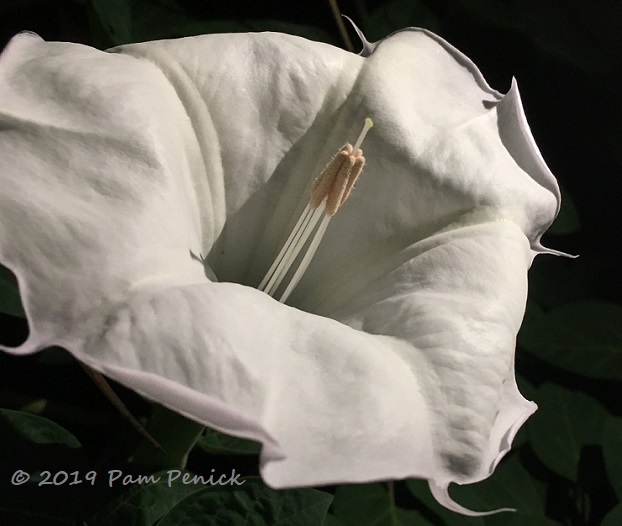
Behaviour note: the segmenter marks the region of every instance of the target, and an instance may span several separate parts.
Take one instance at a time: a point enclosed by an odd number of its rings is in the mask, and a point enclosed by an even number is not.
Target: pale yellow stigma
[[[258,288],[268,294],[273,296],[314,230],[315,234],[309,245],[305,254],[286,288],[278,300],[284,303],[302,277],[317,249],[330,220],[349,196],[353,187],[365,164],[365,159],[360,147],[369,130],[373,126],[373,122],[368,116],[354,146],[348,143],[341,147],[314,181],[311,187],[311,194],[309,202],[277,257],[271,266]],[[321,218],[322,220],[317,230],[314,229]]]

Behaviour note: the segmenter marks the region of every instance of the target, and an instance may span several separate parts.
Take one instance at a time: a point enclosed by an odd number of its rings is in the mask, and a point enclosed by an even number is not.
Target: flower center
[[[312,184],[309,202],[284,245],[257,289],[274,296],[297,257],[306,245],[306,251],[296,270],[279,299],[281,303],[285,302],[306,271],[318,247],[331,219],[349,196],[355,182],[364,167],[365,159],[360,147],[368,131],[373,125],[373,121],[367,117],[355,145],[345,144],[333,157]],[[307,247],[307,242],[313,233],[313,237]]]

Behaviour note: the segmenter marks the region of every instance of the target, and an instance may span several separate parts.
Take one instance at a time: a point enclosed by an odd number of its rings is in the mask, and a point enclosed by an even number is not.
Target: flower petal
[[[0,260],[16,273],[32,333],[21,347],[4,350],[21,354],[60,344],[84,362],[158,402],[222,431],[262,441],[261,470],[267,483],[276,487],[417,477],[429,479],[435,495],[448,506],[466,513],[446,496],[449,482],[470,483],[486,478],[509,447],[518,427],[536,408],[519,394],[513,372],[515,339],[524,312],[527,268],[542,249],[539,239],[559,211],[559,191],[528,130],[515,83],[505,97],[490,88],[469,59],[437,37],[423,30],[406,30],[372,46],[367,58],[287,35],[216,35],[127,46],[111,54],[72,44],[46,43],[31,34],[17,35],[0,57]],[[366,169],[352,195],[333,220],[313,262],[286,307],[255,289],[308,200],[308,186],[333,152],[355,134],[367,114],[376,122],[365,143]],[[199,254],[204,254],[220,283],[207,278]]]

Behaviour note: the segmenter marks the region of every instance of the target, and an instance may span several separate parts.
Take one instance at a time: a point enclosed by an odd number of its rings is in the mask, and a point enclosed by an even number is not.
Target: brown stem
[[[330,7],[341,36],[345,47],[348,51],[355,52],[354,47],[350,39],[345,25],[338,5],[337,0],[329,0]]]

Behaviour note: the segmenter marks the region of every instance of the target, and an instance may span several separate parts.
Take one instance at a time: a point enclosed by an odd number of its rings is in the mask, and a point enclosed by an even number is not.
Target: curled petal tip
[[[434,481],[429,481],[429,485],[430,491],[436,500],[445,507],[453,511],[463,515],[475,517],[486,516],[504,512],[516,512],[516,509],[512,508],[502,508],[483,512],[473,511],[458,504],[449,496],[448,489],[448,484],[437,485]]]
[[[580,255],[574,255],[553,249],[545,247],[538,242],[532,249],[534,256],[541,254],[546,254],[558,256],[565,257],[573,259],[580,257]]]
[[[352,26],[357,35],[361,41],[363,48],[359,54],[363,57],[367,57],[372,53],[376,46],[376,44],[368,41],[363,33],[353,21],[349,16],[341,14],[341,16],[347,20]]]

